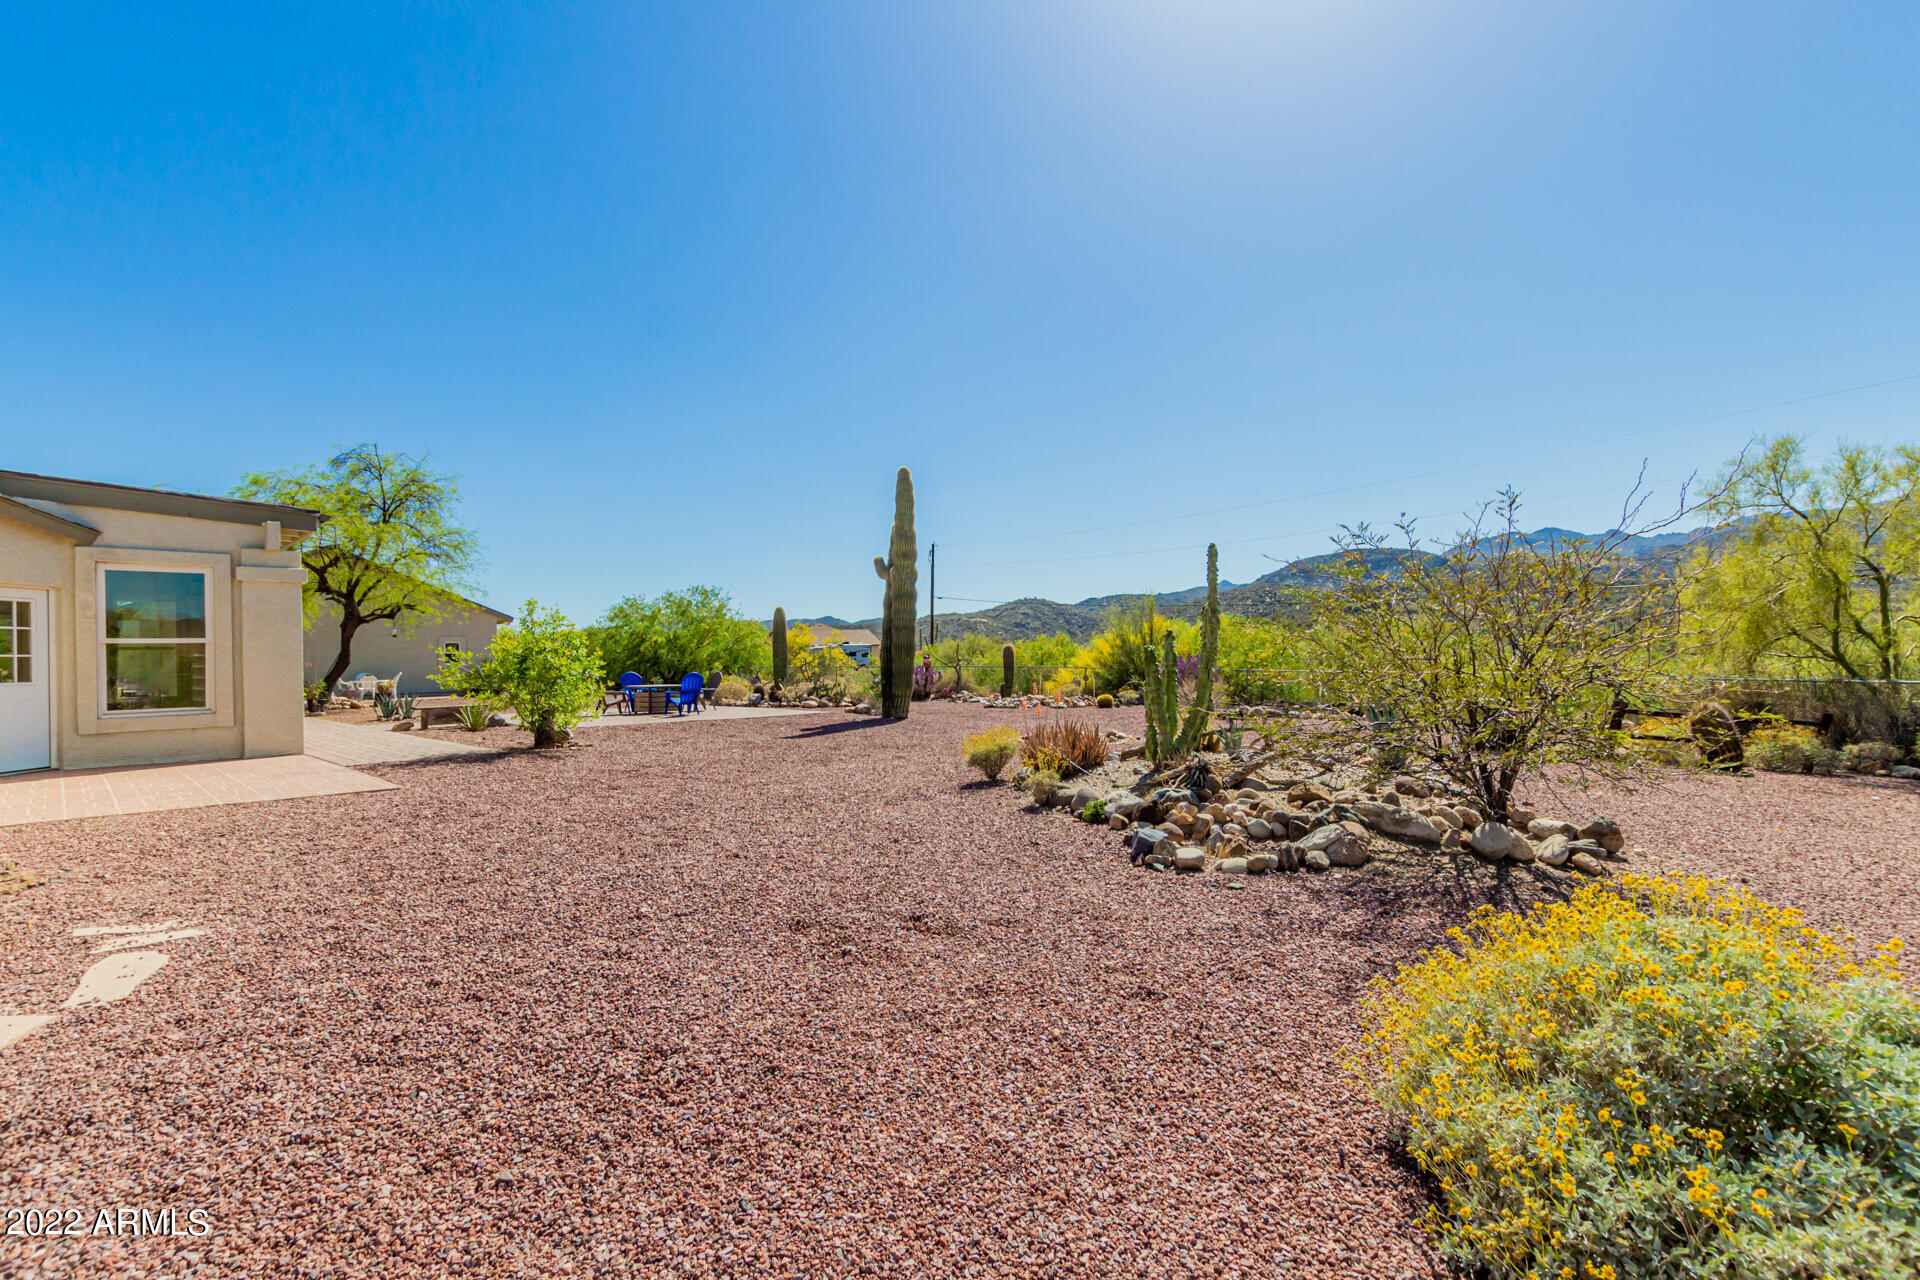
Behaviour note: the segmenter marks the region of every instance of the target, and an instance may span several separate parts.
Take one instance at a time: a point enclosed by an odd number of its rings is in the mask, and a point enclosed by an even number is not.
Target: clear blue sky
[[[510,610],[532,594],[588,619],[619,595],[712,581],[752,613],[875,615],[896,465],[916,470],[921,544],[940,542],[943,596],[1064,598],[1197,583],[1209,538],[1233,581],[1321,549],[1336,523],[1431,512],[1433,528],[1507,482],[1526,491],[1535,523],[1604,528],[1643,456],[1659,481],[1714,468],[1755,431],[1800,430],[1820,442],[1915,438],[1920,379],[1709,423],[1706,417],[1920,371],[1920,5],[1581,3],[873,3],[460,6],[11,6],[0,19],[0,467],[221,493],[246,469],[301,465],[359,438],[431,456],[464,477],[466,515],[487,544],[484,596]]]

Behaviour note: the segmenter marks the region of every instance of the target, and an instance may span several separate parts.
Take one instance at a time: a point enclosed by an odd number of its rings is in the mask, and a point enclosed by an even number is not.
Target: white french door
[[[52,762],[50,717],[52,678],[49,647],[48,592],[0,587],[0,773],[49,768]]]

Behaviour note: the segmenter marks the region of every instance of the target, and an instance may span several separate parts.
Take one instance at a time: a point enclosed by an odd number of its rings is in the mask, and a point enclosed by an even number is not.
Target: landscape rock
[[[1109,814],[1107,821],[1110,828],[1117,831],[1125,830],[1129,824],[1126,818],[1118,814]]]
[[[1569,847],[1572,842],[1563,834],[1556,833],[1547,837],[1536,850],[1537,860],[1543,864],[1552,867],[1561,867],[1571,855]]]
[[[1586,875],[1598,877],[1608,875],[1607,869],[1596,857],[1584,852],[1572,854],[1568,859],[1567,866]]]
[[[1920,780],[1920,767],[1905,765],[1894,765],[1889,772],[1891,777],[1898,779],[1911,780]]]
[[[1299,864],[1305,869],[1311,871],[1324,871],[1329,870],[1332,864],[1327,854],[1323,851],[1317,849],[1303,852]]]
[[[1246,834],[1249,839],[1255,841],[1265,841],[1273,838],[1273,831],[1271,826],[1264,818],[1251,818],[1246,825]]]
[[[399,721],[393,724],[390,731],[397,732],[406,732],[414,730],[416,726],[413,720],[409,719]]]
[[[1204,850],[1187,845],[1176,850],[1173,856],[1173,862],[1176,869],[1182,871],[1198,871],[1204,868],[1206,856]]]
[[[1276,869],[1279,864],[1278,858],[1270,853],[1258,853],[1249,855],[1245,860],[1247,872],[1255,874],[1265,873]]]
[[[1240,857],[1227,857],[1218,862],[1215,867],[1216,871],[1229,874],[1245,874],[1248,870],[1248,862],[1246,858]]]
[[[1534,811],[1519,806],[1509,805],[1507,825],[1517,830],[1523,830],[1538,816]]]
[[[1150,854],[1164,850],[1171,837],[1158,829],[1144,828],[1133,832],[1128,841],[1127,847],[1130,859],[1135,862],[1141,861]]]
[[[1426,844],[1437,845],[1441,843],[1444,833],[1443,829],[1411,810],[1403,808],[1392,808],[1383,813],[1371,825],[1382,833],[1395,838]]]
[[[1423,782],[1410,776],[1402,775],[1394,778],[1393,789],[1401,795],[1417,799],[1425,798],[1432,794],[1429,786]]]
[[[1527,824],[1527,832],[1529,836],[1541,840],[1556,834],[1563,835],[1570,839],[1580,834],[1579,828],[1570,823],[1543,818],[1536,818]]]
[[[1327,790],[1313,783],[1302,782],[1292,785],[1287,792],[1287,801],[1296,808],[1304,808],[1310,805],[1324,805],[1332,803],[1333,797]]]
[[[1485,822],[1474,828],[1469,838],[1469,845],[1474,853],[1492,860],[1503,858],[1510,844],[1519,837],[1512,829],[1501,823]]]
[[[1527,838],[1516,833],[1513,840],[1508,845],[1504,855],[1506,860],[1521,863],[1530,863],[1536,861],[1537,855],[1535,848]]]
[[[1609,818],[1602,816],[1590,820],[1575,833],[1579,838],[1595,842],[1608,852],[1617,853],[1625,848],[1625,837],[1617,822]]]

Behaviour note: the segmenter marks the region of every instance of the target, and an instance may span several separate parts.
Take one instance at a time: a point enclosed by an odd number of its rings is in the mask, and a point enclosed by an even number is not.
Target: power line
[[[1349,493],[1365,489],[1456,474],[1492,464],[1534,458],[1582,446],[1610,443],[1665,431],[1670,431],[1920,379],[1920,371],[1897,377],[1731,411],[1600,437],[1591,437],[1541,449],[1486,458],[1461,465],[1233,506],[1086,528],[954,542],[949,546],[994,544],[1097,533],[1200,518]],[[1045,561],[1003,563],[1041,563]]]

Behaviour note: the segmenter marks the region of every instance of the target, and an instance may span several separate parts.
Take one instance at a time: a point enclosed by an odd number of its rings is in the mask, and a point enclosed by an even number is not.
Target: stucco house
[[[378,621],[363,625],[351,639],[350,664],[343,679],[350,680],[365,672],[385,680],[399,676],[397,691],[405,695],[438,694],[444,692],[432,677],[440,666],[442,653],[451,649],[484,657],[499,627],[513,621],[511,616],[474,601],[449,596],[435,617],[404,613],[397,622]],[[338,654],[340,614],[337,604],[322,600],[307,627],[304,644],[305,681],[321,680]]]
[[[312,533],[326,517],[314,510],[0,470],[0,773],[300,754],[304,745],[301,669],[302,591],[306,576],[296,551],[282,548],[283,535]]]

